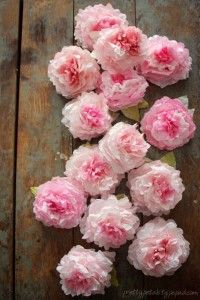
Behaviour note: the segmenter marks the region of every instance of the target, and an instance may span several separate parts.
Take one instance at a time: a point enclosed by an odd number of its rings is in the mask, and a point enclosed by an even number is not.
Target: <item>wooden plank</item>
[[[25,0],[24,4],[20,84],[18,137],[17,180],[16,227],[16,299],[24,300],[31,299],[71,299],[62,292],[59,282],[59,277],[56,270],[56,266],[62,256],[72,248],[73,236],[72,230],[62,230],[46,227],[35,220],[32,210],[33,197],[30,192],[30,187],[39,185],[54,176],[63,175],[65,162],[57,157],[57,152],[65,153],[66,156],[70,155],[72,142],[71,137],[66,129],[61,123],[61,112],[66,100],[58,95],[47,77],[47,68],[49,60],[65,45],[70,45],[73,41],[73,0]]]
[[[112,287],[106,290],[106,296],[100,296],[102,295],[91,297],[91,299],[116,299],[114,300],[122,299],[124,291],[128,290],[139,289],[142,287],[143,279],[143,275],[139,272],[133,269],[128,262],[126,256],[127,258],[128,245],[131,243],[127,243],[127,244],[116,251],[117,255],[116,256],[116,260],[115,265],[119,282],[119,287],[117,288]],[[135,1],[133,0],[128,1],[118,0],[113,0],[109,1],[113,6],[114,8],[119,9],[126,14],[130,25],[135,25]],[[77,14],[79,9],[83,9],[89,5],[93,6],[100,3],[105,4],[109,3],[105,0],[101,1],[93,0],[74,0],[74,15]],[[88,248],[91,247],[98,249],[94,244],[88,244],[82,240],[82,236],[78,227],[74,231],[74,244],[80,244]],[[124,181],[117,190],[118,193],[124,193],[126,188]],[[74,140],[73,147],[74,149],[78,147],[82,144],[80,140]],[[124,116],[120,116],[117,121],[125,120]],[[94,139],[94,143],[98,141],[98,139]],[[126,299],[130,299],[128,296]]]
[[[17,72],[16,74],[18,51],[18,33],[19,11],[19,5],[18,1],[12,0],[1,1],[0,6],[0,14],[1,18],[0,29],[0,34],[1,38],[0,43],[0,61],[1,77],[0,84],[1,88],[0,107],[0,188],[0,268],[0,299],[12,299],[13,287],[13,248],[14,246],[13,233],[14,185],[14,167],[15,161],[14,157],[15,151],[15,126],[16,96]]]
[[[150,86],[146,98],[152,103],[157,99],[165,95],[173,97],[184,95],[188,95],[191,108],[195,107],[195,114],[194,118],[197,124],[199,124],[200,116],[200,101],[199,103],[200,94],[199,87],[200,83],[198,71],[200,66],[199,45],[199,35],[200,29],[199,22],[200,2],[196,0],[169,0],[165,1],[159,0],[136,0],[136,19],[137,25],[149,36],[156,34],[169,36],[169,38],[184,42],[189,49],[193,60],[193,64],[192,71],[188,80],[178,82],[177,84],[161,89],[153,85]],[[186,187],[184,194],[183,200],[170,214],[167,218],[174,218],[179,227],[183,228],[186,238],[191,242],[191,254],[188,260],[178,272],[172,277],[164,277],[160,279],[145,277],[145,289],[176,290],[182,291],[187,290],[199,291],[200,273],[200,246],[199,242],[200,236],[200,195],[199,191],[200,187],[200,170],[198,166],[200,165],[200,128],[198,127],[195,137],[190,143],[175,151],[177,162],[177,168],[180,169],[183,180]],[[156,151],[152,152],[153,157],[160,157],[161,152]],[[147,299],[154,299],[153,295]]]

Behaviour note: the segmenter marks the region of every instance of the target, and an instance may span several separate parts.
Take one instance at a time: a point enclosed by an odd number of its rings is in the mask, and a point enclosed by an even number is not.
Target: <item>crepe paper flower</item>
[[[133,242],[129,247],[128,254],[128,261],[137,269],[141,270],[144,274],[156,277],[160,277],[166,275],[173,275],[176,270],[186,261],[189,255],[190,249],[189,242],[184,238],[182,229],[178,228],[174,220],[169,220],[165,221],[163,218],[157,217],[147,223],[143,226],[139,228],[136,238]]]
[[[33,204],[33,211],[37,220],[42,222],[45,226],[53,226],[59,228],[65,228],[67,229],[75,227],[79,224],[81,217],[86,209],[86,203],[87,199],[82,187],[79,183],[74,180],[71,180],[65,177],[55,177],[36,188],[35,200]]]
[[[80,224],[81,233],[83,234],[83,239],[85,239],[89,242],[93,242],[99,246],[104,247],[107,251],[110,247],[114,248],[118,248],[122,245],[126,243],[127,240],[132,240],[139,225],[139,220],[135,213],[134,209],[129,199],[125,196],[119,200],[113,194],[107,197],[109,198],[101,199],[93,199],[89,207]]]
[[[189,76],[189,72],[191,68],[192,60],[189,55],[189,51],[183,43],[178,42],[174,40],[170,40],[166,37],[156,35],[147,39],[147,50],[146,57],[144,57],[142,62],[139,63],[137,67],[137,71],[145,77],[149,81],[161,87],[162,88],[168,85],[174,84],[180,80],[186,79]]]
[[[106,160],[113,168],[115,172],[121,174],[126,172],[141,165],[144,161],[145,156],[150,146],[144,139],[143,135],[137,129],[137,124],[131,125],[123,122],[119,122],[114,125],[100,141],[99,146],[100,151]]]
[[[100,33],[100,35],[97,41],[94,45],[93,55],[98,61],[102,68],[112,73],[119,73],[124,71],[133,67],[138,63],[139,63],[145,53],[146,49],[146,41],[147,37],[142,32],[140,29],[133,26],[121,28],[108,29]]]
[[[94,58],[93,58],[88,50],[84,50],[79,47],[75,46],[62,47],[61,52],[56,53],[54,59],[51,60],[48,69],[48,75],[53,84],[56,88],[56,91],[63,96],[67,98],[71,98],[75,97],[83,92],[90,91],[97,87],[100,75],[99,71],[99,67]]]
[[[85,93],[80,95],[77,99],[66,104],[63,110],[62,109],[63,118],[61,122],[67,127],[68,127],[70,131],[74,138],[79,138],[82,140],[89,140],[100,135],[104,133],[111,127],[112,117],[110,116],[107,104],[107,99],[101,94],[97,94],[93,92]]]
[[[110,28],[114,28],[129,25],[126,19],[126,15],[121,13],[118,9],[114,9],[111,4],[108,3],[107,5],[99,4],[93,6],[89,6],[82,10],[81,8],[75,18],[76,23],[75,30],[75,38],[81,46],[85,47],[92,51],[94,43],[98,40],[99,34],[102,30]]]
[[[56,269],[59,273],[61,280],[62,289],[66,295],[79,296],[79,295],[88,296],[95,294],[104,294],[105,287],[109,287],[111,284],[111,277],[110,272],[112,271],[113,263],[115,256],[115,252],[103,252],[99,250],[97,252],[93,249],[86,249],[79,245],[77,245],[70,250],[67,255],[64,255]]]
[[[145,215],[153,215],[158,216],[162,214],[168,214],[177,204],[182,198],[182,194],[185,189],[180,176],[180,171],[176,170],[172,167],[167,164],[158,160],[146,163],[137,169],[131,171],[128,176],[128,186],[130,190],[131,197],[137,212],[141,212]]]
[[[102,80],[100,87],[104,95],[108,100],[108,105],[111,111],[117,111],[127,107],[134,106],[143,101],[143,98],[148,84],[144,77],[138,75],[137,72],[131,69],[121,73],[112,74],[106,71],[102,72],[101,82]]]
[[[118,184],[122,176],[121,177],[114,172],[111,166],[105,159],[99,150],[97,146],[85,147],[87,146],[80,146],[78,149],[74,150],[73,154],[66,164],[66,168],[65,175],[71,178],[75,178],[79,182],[81,183],[83,187],[86,192],[93,196],[98,195],[102,195],[115,192],[115,188]]]
[[[163,97],[155,102],[151,108],[144,116],[141,122],[141,129],[145,134],[148,142],[156,147],[160,149],[172,150],[185,144],[192,138],[193,138],[196,127],[193,121],[193,111],[188,110],[188,108],[178,99],[171,99],[167,97]]]

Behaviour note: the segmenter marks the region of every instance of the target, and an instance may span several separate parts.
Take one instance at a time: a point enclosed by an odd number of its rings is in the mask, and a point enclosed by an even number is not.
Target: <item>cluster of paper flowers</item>
[[[110,5],[99,4],[79,11],[76,17],[75,38],[80,46],[65,46],[50,62],[48,70],[49,78],[55,86],[57,92],[68,99],[74,98],[63,107],[62,123],[66,126],[74,137],[83,140],[90,140],[95,137],[105,135],[96,145],[85,144],[76,149],[66,163],[65,177],[57,177],[41,185],[35,189],[34,211],[36,218],[45,225],[68,229],[79,225],[84,238],[88,243],[92,242],[106,250],[119,247],[129,241],[133,241],[128,250],[128,261],[137,269],[141,270],[144,274],[154,276],[172,275],[186,260],[189,254],[189,242],[184,239],[182,231],[173,220],[164,220],[159,216],[169,213],[182,198],[184,187],[179,171],[160,160],[150,161],[145,160],[150,144],[160,149],[171,150],[184,145],[193,137],[195,130],[193,119],[193,110],[189,110],[184,98],[173,99],[166,97],[157,100],[141,121],[141,126],[120,122],[112,126],[114,118],[110,111],[117,111],[140,104],[148,86],[148,81],[162,87],[187,78],[191,67],[191,60],[188,49],[181,43],[159,36],[147,37],[139,28],[129,26],[125,15]],[[75,246],[61,260],[57,268],[61,278],[62,289],[67,294],[88,296],[92,294],[104,293],[104,288],[109,286],[115,253],[85,249],[81,246]],[[120,197],[114,195],[116,188],[127,172],[131,202],[125,194]],[[136,212],[157,217],[140,227],[140,221]]]

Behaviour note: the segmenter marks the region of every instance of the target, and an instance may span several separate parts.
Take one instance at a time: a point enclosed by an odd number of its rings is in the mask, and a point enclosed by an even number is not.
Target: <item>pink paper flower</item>
[[[71,178],[75,178],[77,181],[81,183],[84,189],[88,193],[93,196],[102,194],[113,193],[121,178],[121,177],[116,174],[100,152],[97,146],[85,147],[86,146],[81,146],[73,152],[73,154],[66,164],[66,168],[65,175]]]
[[[174,220],[169,220],[165,221],[164,219],[157,217],[147,223],[142,227],[138,230],[136,239],[132,243],[129,248],[128,255],[128,260],[135,268],[140,270],[146,275],[154,276],[159,277],[166,275],[173,275],[176,270],[181,267],[181,266],[187,259],[190,251],[189,242],[184,239],[182,229],[178,228]]]
[[[160,161],[152,161],[151,163],[146,163],[137,169],[133,170],[129,173],[128,180],[128,185],[134,206],[136,207],[137,212],[141,212],[145,215],[153,215],[157,216],[163,214],[168,214],[170,210],[174,208],[178,202],[182,199],[182,194],[185,189],[180,176],[180,171],[176,170],[172,167],[167,164]]]
[[[62,47],[61,52],[56,53],[54,59],[50,61],[48,68],[48,75],[53,84],[56,88],[56,91],[66,98],[71,98],[75,97],[83,92],[90,91],[96,88],[99,80],[100,75],[99,70],[99,66],[93,58],[88,50],[84,50],[79,47],[75,46]]]
[[[79,183],[73,180],[70,180],[64,177],[56,177],[37,187],[37,191],[34,203],[33,204],[33,210],[35,214],[36,219],[42,223],[47,226],[53,226],[59,228],[65,228],[67,229],[75,227],[79,224],[81,217],[86,209],[86,203],[87,199],[83,190]]]
[[[92,50],[94,44],[98,38],[101,31],[108,28],[114,28],[129,25],[126,19],[126,15],[121,13],[118,9],[114,9],[111,4],[108,3],[107,5],[99,4],[93,6],[89,6],[82,10],[81,8],[75,18],[76,23],[75,30],[75,39],[85,48]]]
[[[139,166],[144,162],[144,158],[150,145],[144,141],[143,135],[137,129],[137,125],[130,125],[123,122],[118,122],[120,123],[115,124],[102,139],[99,143],[99,148],[102,154],[106,160],[113,168],[115,172],[121,174]]]
[[[148,84],[144,77],[138,75],[137,72],[131,69],[124,72],[112,74],[106,71],[102,72],[102,82],[100,88],[108,101],[108,105],[111,111],[115,111],[132,106],[134,106],[141,102],[147,88]]]
[[[62,289],[66,295],[79,296],[79,295],[88,296],[95,294],[105,294],[104,288],[111,286],[110,280],[112,275],[108,274],[112,271],[115,254],[114,252],[103,252],[99,250],[96,253],[94,249],[86,249],[79,245],[77,245],[70,250],[67,255],[64,255],[57,267],[57,271],[59,272],[61,280]]]
[[[74,138],[79,138],[82,140],[89,140],[102,134],[106,132],[111,126],[112,119],[110,115],[108,110],[107,101],[103,95],[104,94],[97,94],[93,92],[88,93],[84,93],[75,100],[77,101],[72,101],[66,104],[62,112],[63,116],[64,116],[61,122],[67,127],[68,127]]]
[[[80,226],[83,237],[88,242],[93,242],[101,247],[103,246],[107,251],[110,247],[114,248],[118,248],[129,240],[133,239],[136,231],[139,225],[139,221],[138,217],[134,214],[134,210],[130,201],[126,196],[119,200],[113,195],[112,195],[107,198],[103,199],[93,199],[91,204],[89,205],[88,209],[81,222]]]
[[[170,40],[166,37],[156,35],[147,39],[147,53],[145,58],[139,64],[137,68],[138,72],[144,76],[147,80],[163,88],[164,87],[175,83],[188,77],[191,68],[192,60],[189,54],[189,50],[185,48],[184,44],[178,42],[174,40]]]
[[[129,26],[129,27],[109,29],[100,33],[100,36],[94,46],[94,50],[93,55],[98,61],[101,65],[104,70],[107,70],[112,73],[112,72],[116,73],[124,71],[131,68],[137,64],[141,59],[145,53],[146,49],[146,35],[144,35],[140,29],[133,26]]]
[[[192,112],[178,99],[171,99],[167,97],[163,97],[155,102],[151,108],[144,116],[141,122],[141,129],[145,134],[148,142],[158,148],[162,150],[162,149],[171,150],[184,145],[193,137],[196,127],[193,121]]]

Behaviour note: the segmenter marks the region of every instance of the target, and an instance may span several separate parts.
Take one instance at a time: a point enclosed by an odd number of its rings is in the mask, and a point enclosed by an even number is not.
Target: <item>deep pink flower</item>
[[[67,255],[64,255],[57,267],[57,271],[59,272],[61,280],[62,289],[66,295],[79,296],[79,295],[88,296],[95,294],[103,294],[105,293],[104,289],[112,284],[110,283],[111,275],[109,274],[112,270],[113,263],[115,256],[115,252],[103,252],[99,250],[96,253],[94,249],[86,249],[79,245],[72,248]]]
[[[68,127],[74,138],[79,138],[83,140],[89,140],[100,135],[104,133],[111,127],[112,117],[110,116],[107,104],[107,101],[103,95],[104,94],[97,94],[93,92],[88,93],[84,93],[75,100],[68,103],[64,107],[62,112],[63,116],[62,123],[67,127]]]
[[[100,36],[94,46],[94,50],[93,55],[98,61],[101,65],[104,70],[107,70],[112,73],[122,72],[135,66],[141,59],[144,56],[146,47],[146,35],[144,35],[140,29],[133,26],[128,27],[109,29],[100,33]]]
[[[105,29],[119,27],[129,25],[126,19],[126,15],[121,13],[118,9],[114,9],[111,4],[108,3],[107,5],[99,4],[93,6],[89,6],[82,10],[81,8],[75,18],[76,23],[75,30],[75,37],[78,42],[85,48],[92,50],[94,44],[97,40],[101,31]]]
[[[166,275],[173,275],[176,270],[187,260],[190,250],[189,243],[183,236],[183,229],[178,228],[174,220],[169,220],[165,221],[164,219],[157,217],[147,223],[138,230],[136,238],[133,242],[129,247],[128,256],[128,260],[135,268],[140,270],[146,275],[154,276],[159,277]]]
[[[84,192],[82,187],[78,182],[74,180],[70,180],[65,177],[56,177],[51,180],[37,187],[37,191],[34,203],[33,204],[33,210],[35,214],[36,219],[40,221],[47,226],[52,226],[60,228],[72,228],[78,225],[82,215],[86,209],[86,203],[87,199]]]
[[[144,77],[138,75],[137,72],[131,69],[124,72],[112,74],[106,71],[102,73],[100,88],[108,101],[108,105],[111,111],[115,111],[132,106],[134,106],[141,102],[147,88],[148,84]]]
[[[141,129],[145,134],[148,142],[158,148],[162,150],[162,149],[171,150],[184,145],[186,143],[193,137],[196,127],[193,121],[193,116],[191,111],[178,99],[171,99],[167,97],[163,97],[155,102],[151,108],[144,116],[141,122]]]
[[[141,212],[145,215],[155,215],[168,214],[170,210],[174,208],[178,202],[182,199],[182,194],[185,189],[180,176],[180,171],[176,170],[172,167],[160,161],[151,161],[153,162],[146,163],[137,169],[133,169],[129,174],[128,179],[128,185],[134,206],[136,207],[137,212]]]
[[[54,59],[50,61],[48,68],[48,75],[53,84],[56,88],[56,91],[62,95],[67,98],[71,98],[75,97],[83,92],[90,91],[97,87],[100,76],[99,70],[99,66],[93,58],[88,50],[84,50],[79,47],[75,46],[71,46],[67,47],[63,47],[61,52],[56,53]]]
[[[147,39],[147,50],[146,55],[137,67],[138,72],[144,76],[147,80],[163,88],[164,87],[175,83],[180,80],[185,79],[188,77],[191,68],[192,60],[190,56],[188,50],[183,43],[180,43],[174,40],[170,40],[166,37],[156,35]]]
[[[112,194],[104,199],[93,199],[89,206],[87,211],[82,220],[80,226],[83,237],[88,242],[93,242],[101,247],[103,246],[107,251],[110,247],[114,248],[118,248],[128,240],[132,240],[139,225],[139,218],[135,215],[134,210],[129,199],[125,196],[119,200]]]

